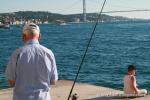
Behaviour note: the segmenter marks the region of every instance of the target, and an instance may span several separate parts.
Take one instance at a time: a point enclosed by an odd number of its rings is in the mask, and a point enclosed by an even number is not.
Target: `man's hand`
[[[14,87],[16,82],[15,80],[9,80],[10,87]]]
[[[52,80],[51,83],[51,85],[54,85],[58,82],[56,80]]]

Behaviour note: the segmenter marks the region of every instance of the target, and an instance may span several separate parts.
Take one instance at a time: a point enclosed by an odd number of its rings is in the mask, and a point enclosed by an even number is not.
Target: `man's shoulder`
[[[19,48],[12,52],[14,53],[11,54],[11,58],[12,56],[13,58],[18,56],[20,53],[22,49],[22,47]]]
[[[51,49],[48,49],[48,48],[44,46],[39,44],[37,47],[40,51],[44,51],[43,52],[52,56],[54,55]],[[23,52],[29,49],[32,49],[30,48],[31,46],[30,45],[27,45],[23,46],[15,50],[16,51],[12,54],[18,54]]]
[[[14,54],[19,54],[29,48],[28,47],[27,45],[23,46],[22,46],[17,49],[12,53]]]
[[[21,47],[17,49],[12,53],[16,54],[20,53],[23,47]]]
[[[44,52],[49,54],[52,55],[53,55],[53,54],[52,50],[42,45],[40,45],[40,47],[43,51],[44,49]]]

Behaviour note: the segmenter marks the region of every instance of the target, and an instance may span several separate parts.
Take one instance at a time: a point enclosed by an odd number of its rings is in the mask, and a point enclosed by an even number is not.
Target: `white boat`
[[[10,27],[10,25],[8,24],[0,24],[0,28],[3,29],[9,29]]]
[[[68,25],[66,23],[62,23],[59,25]]]

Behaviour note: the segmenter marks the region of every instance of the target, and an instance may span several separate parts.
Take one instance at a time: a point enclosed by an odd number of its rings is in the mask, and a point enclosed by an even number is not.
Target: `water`
[[[150,76],[149,78],[150,70],[150,21],[142,21],[140,22],[127,22],[107,23],[99,24],[97,28],[96,33],[93,39],[80,74],[78,80],[78,82],[88,83],[96,85],[120,89],[124,88],[123,87],[123,77],[126,73],[127,69],[127,65],[132,64],[136,64],[138,71],[137,78],[138,84],[141,88],[145,88],[150,89]],[[74,80],[78,67],[79,63],[83,54],[89,38],[93,28],[93,24],[71,24],[63,26],[55,25],[40,25],[41,28],[42,38],[40,42],[45,46],[51,49],[54,53],[56,57],[59,74],[59,79],[70,80]],[[8,84],[5,78],[4,73],[8,60],[12,52],[23,44],[21,40],[21,28],[13,27],[9,30],[0,30],[0,88],[7,88]]]

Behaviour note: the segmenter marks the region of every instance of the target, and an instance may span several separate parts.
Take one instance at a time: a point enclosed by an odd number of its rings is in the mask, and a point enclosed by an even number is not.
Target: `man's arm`
[[[10,85],[10,87],[14,87],[15,85],[16,80],[15,82],[16,78],[16,73],[17,59],[17,52],[15,51],[12,55],[7,65],[5,73],[8,80],[8,82]]]
[[[131,78],[132,84],[133,89],[134,89],[136,94],[139,94],[139,89],[137,88],[136,79],[133,75]]]
[[[51,80],[51,85],[55,85],[57,82],[57,80]]]
[[[56,63],[56,62],[53,52],[52,54],[52,64],[51,77],[50,83],[51,85],[55,85],[57,83],[58,79],[58,73]]]

